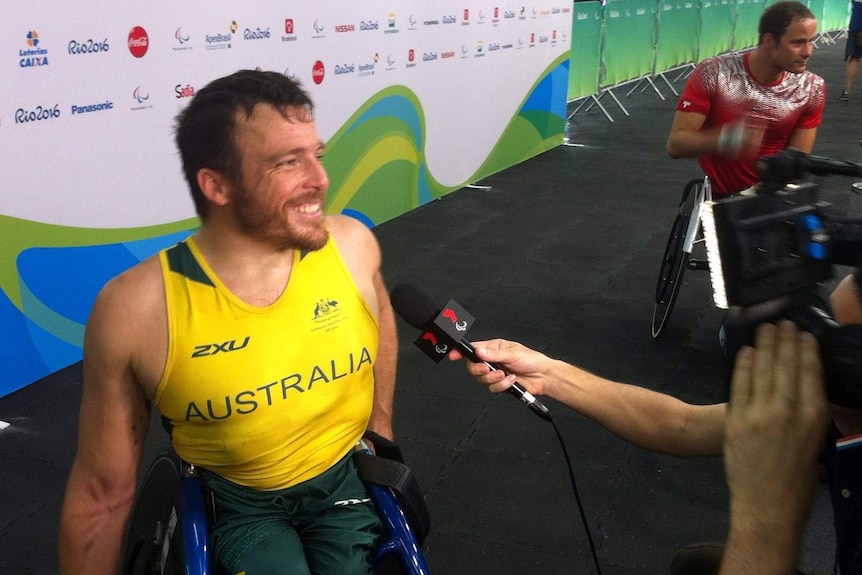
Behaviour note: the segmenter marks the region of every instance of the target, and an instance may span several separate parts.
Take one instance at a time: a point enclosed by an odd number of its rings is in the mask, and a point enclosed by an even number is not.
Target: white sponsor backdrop
[[[192,93],[214,78],[242,68],[262,68],[296,75],[315,99],[321,136],[326,141],[362,103],[387,86],[400,83],[415,92],[423,107],[428,129],[425,153],[431,173],[444,185],[462,185],[486,157],[542,70],[569,47],[570,5],[546,2],[525,5],[488,2],[324,1],[314,3],[198,1],[2,2],[0,9],[4,32],[0,36],[0,153],[3,169],[0,214],[41,222],[81,227],[138,227],[180,220],[194,216],[172,140],[173,118]],[[143,57],[135,57],[129,47],[130,32],[138,27],[146,31],[146,38],[133,34],[133,45],[148,47]],[[312,82],[312,69],[319,60],[325,73],[321,84]],[[100,105],[104,108],[82,113],[74,109]]]
[[[317,2],[194,0],[133,2],[129,0],[12,0],[0,5],[0,245],[0,397],[80,359],[84,328],[95,295],[107,279],[188,233],[197,223],[173,141],[174,117],[195,93],[212,80],[246,67],[275,71],[299,78],[316,103],[319,132],[332,151],[326,163],[333,177],[329,209],[346,211],[372,226],[559,143],[564,121],[572,6],[559,0],[539,0],[533,4],[497,3],[492,1],[324,0]]]

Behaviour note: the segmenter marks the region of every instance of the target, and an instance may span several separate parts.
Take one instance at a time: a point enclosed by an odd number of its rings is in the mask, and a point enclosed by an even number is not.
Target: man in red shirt
[[[804,5],[795,1],[782,1],[768,7],[762,15],[759,24],[759,44],[752,52],[732,53],[710,58],[699,63],[690,77],[680,98],[667,143],[667,151],[672,158],[697,157],[702,170],[710,179],[714,196],[721,197],[741,192],[757,183],[756,160],[760,157],[773,156],[788,146],[810,153],[814,144],[825,101],[825,81],[806,69],[812,50],[817,28],[816,16]]]

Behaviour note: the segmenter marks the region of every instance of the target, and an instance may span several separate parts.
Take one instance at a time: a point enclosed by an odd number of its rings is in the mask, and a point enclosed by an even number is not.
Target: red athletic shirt
[[[707,129],[744,118],[764,125],[765,133],[758,157],[772,156],[784,149],[794,129],[811,129],[819,126],[825,101],[825,81],[809,71],[798,74],[785,72],[779,82],[769,85],[761,84],[752,77],[748,65],[749,53],[723,55],[707,59],[698,64],[688,80],[677,106],[678,111],[699,113],[707,116],[701,129]],[[713,193],[721,196],[739,192],[757,183],[756,159],[745,161],[712,155],[698,157],[698,162],[706,175],[711,179]]]

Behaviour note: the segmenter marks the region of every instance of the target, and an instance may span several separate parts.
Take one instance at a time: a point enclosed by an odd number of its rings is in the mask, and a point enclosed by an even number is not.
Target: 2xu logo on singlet
[[[215,355],[219,353],[226,353],[243,349],[247,346],[250,340],[250,336],[245,336],[244,340],[238,344],[236,339],[227,341],[222,343],[214,343],[195,346],[194,350],[190,357],[194,358],[203,357]]]

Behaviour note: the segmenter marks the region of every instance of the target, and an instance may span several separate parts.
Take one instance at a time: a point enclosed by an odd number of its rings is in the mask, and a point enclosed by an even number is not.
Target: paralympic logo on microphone
[[[428,322],[422,333],[414,343],[419,348],[429,357],[436,362],[441,361],[457,342],[463,339],[474,321],[474,317],[453,300],[449,301],[433,319]]]
[[[463,321],[459,322],[457,316],[456,312],[450,308],[446,308],[441,314],[442,317],[447,318],[451,320],[455,328],[459,332],[466,332],[467,328],[467,322]]]

